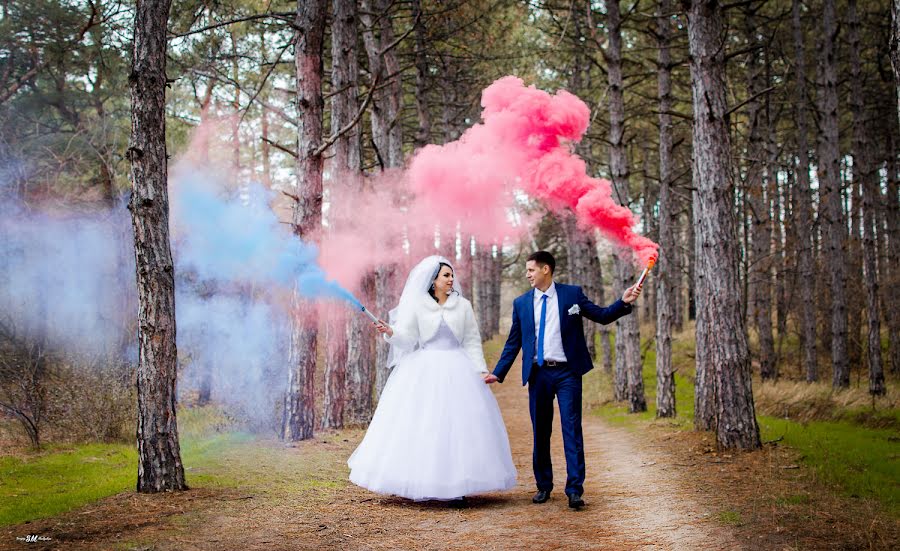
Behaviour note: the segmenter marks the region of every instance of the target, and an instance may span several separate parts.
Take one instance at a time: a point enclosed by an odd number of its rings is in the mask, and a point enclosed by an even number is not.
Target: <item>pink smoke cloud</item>
[[[455,219],[471,225],[475,235],[488,234],[495,229],[497,220],[511,203],[511,191],[518,186],[553,210],[572,209],[583,227],[597,229],[618,244],[634,251],[638,259],[644,263],[657,256],[658,245],[633,231],[637,221],[631,211],[612,200],[610,181],[587,176],[585,162],[569,150],[569,144],[580,140],[590,121],[590,110],[579,98],[563,90],[551,95],[532,86],[526,87],[521,79],[509,76],[498,80],[484,90],[482,97],[483,122],[468,129],[458,141],[441,146],[427,146],[414,155],[409,168],[410,190],[424,199],[441,221],[447,223]]]

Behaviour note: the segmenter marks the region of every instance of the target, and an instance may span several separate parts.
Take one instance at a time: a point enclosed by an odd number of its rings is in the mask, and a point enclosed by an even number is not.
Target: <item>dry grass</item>
[[[855,387],[836,391],[827,383],[822,382],[812,383],[782,380],[775,382],[754,382],[754,398],[758,413],[802,422],[847,420],[874,428],[900,428],[900,418],[897,413],[900,408],[900,395],[896,383],[890,383],[886,397],[872,397],[864,387]]]

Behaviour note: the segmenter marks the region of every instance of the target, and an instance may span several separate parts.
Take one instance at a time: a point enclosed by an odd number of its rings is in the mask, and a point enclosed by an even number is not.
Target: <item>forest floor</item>
[[[122,492],[57,516],[0,528],[0,549],[216,549],[613,549],[890,549],[900,542],[900,521],[873,501],[842,496],[818,484],[798,459],[796,452],[773,442],[760,451],[746,454],[717,454],[711,435],[681,430],[672,421],[622,425],[595,414],[584,417],[587,474],[584,510],[570,511],[560,484],[548,504],[532,505],[531,436],[526,390],[511,378],[507,384],[493,386],[507,425],[520,484],[511,491],[474,497],[466,509],[454,509],[441,502],[416,503],[401,499],[374,495],[347,482],[346,460],[362,436],[361,430],[321,433],[316,439],[288,447],[274,439],[222,436],[221,447],[211,449],[218,462],[202,467],[188,466],[189,491],[158,496]],[[558,419],[553,444],[555,480],[566,479]],[[18,539],[31,534],[42,538],[28,544]]]

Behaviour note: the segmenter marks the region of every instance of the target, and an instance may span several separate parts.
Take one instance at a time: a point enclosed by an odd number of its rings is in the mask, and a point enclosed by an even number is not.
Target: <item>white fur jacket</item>
[[[454,294],[449,297],[443,306],[439,305],[429,294],[423,294],[420,306],[416,310],[414,316],[409,316],[392,327],[393,337],[383,336],[387,342],[411,349],[417,345],[420,346],[435,336],[443,319],[459,342],[467,355],[480,373],[488,373],[484,357],[480,334],[471,303],[466,299]]]

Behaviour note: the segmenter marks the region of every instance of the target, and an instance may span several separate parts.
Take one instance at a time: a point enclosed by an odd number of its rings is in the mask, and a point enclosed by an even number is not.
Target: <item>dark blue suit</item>
[[[538,490],[550,491],[553,487],[552,465],[550,455],[550,438],[552,427],[554,398],[558,398],[567,467],[566,494],[582,494],[585,475],[584,449],[581,424],[582,406],[582,376],[593,368],[584,336],[582,317],[601,324],[608,324],[632,312],[632,306],[620,300],[605,308],[592,303],[584,294],[581,287],[555,283],[559,310],[560,334],[567,363],[556,367],[535,365],[536,340],[533,289],[515,299],[513,305],[512,324],[507,341],[493,373],[502,383],[521,348],[523,385],[529,384],[529,403],[534,434],[533,467]],[[580,314],[569,314],[569,310],[576,304],[580,307]]]

